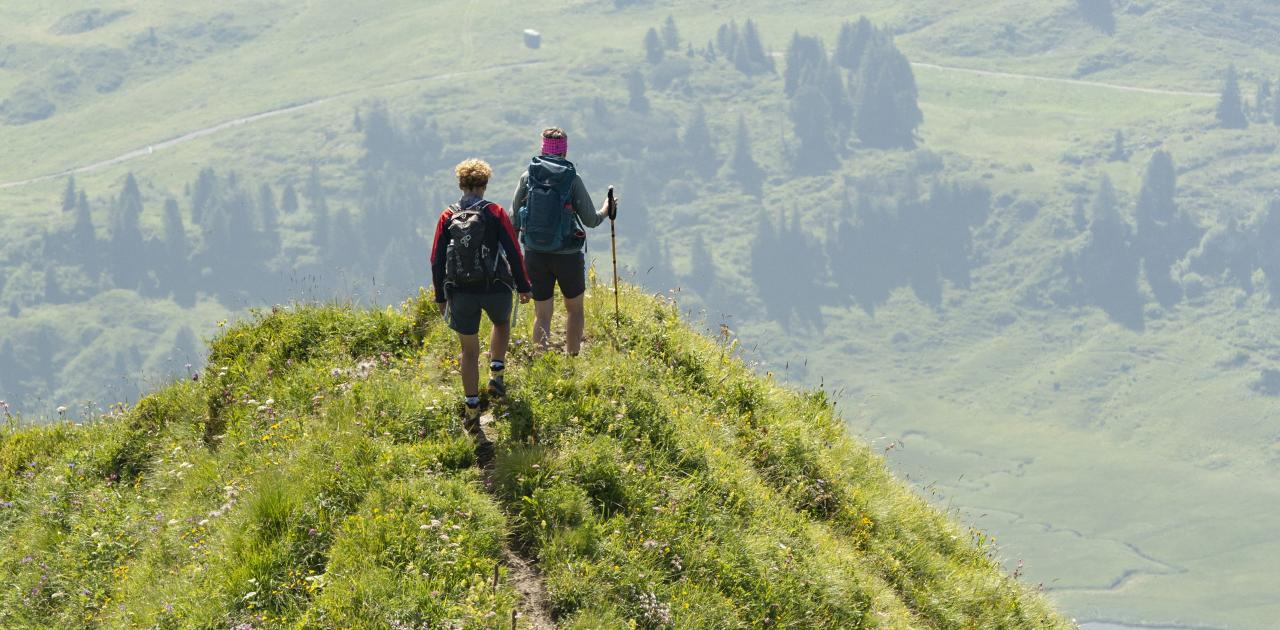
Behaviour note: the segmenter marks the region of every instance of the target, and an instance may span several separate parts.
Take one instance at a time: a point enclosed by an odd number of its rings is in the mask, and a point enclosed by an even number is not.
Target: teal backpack
[[[571,204],[571,190],[576,177],[576,170],[572,163],[564,159],[545,156],[533,157],[528,170],[526,204],[518,210],[520,219],[522,244],[529,251],[545,253],[556,253],[581,247],[585,241],[585,233]]]

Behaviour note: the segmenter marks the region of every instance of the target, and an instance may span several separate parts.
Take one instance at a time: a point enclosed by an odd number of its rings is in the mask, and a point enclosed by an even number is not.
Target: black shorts
[[[585,254],[581,252],[565,254],[555,254],[526,251],[524,256],[525,264],[532,287],[532,296],[535,301],[544,301],[553,298],[555,286],[558,282],[563,298],[570,299],[581,296],[585,291],[586,285]]]
[[[450,292],[446,312],[446,319],[450,328],[461,335],[476,335],[479,331],[482,313],[487,314],[491,322],[499,325],[508,323],[512,311],[513,295],[509,290],[503,289],[499,291],[487,293],[468,293]]]

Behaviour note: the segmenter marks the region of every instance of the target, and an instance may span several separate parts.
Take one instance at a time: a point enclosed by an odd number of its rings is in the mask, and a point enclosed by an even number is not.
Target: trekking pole
[[[613,280],[613,287],[615,307],[615,325],[620,326],[619,289],[617,266],[616,241],[616,226],[617,204],[614,192],[614,186],[609,186],[607,194],[607,201],[610,218]]]

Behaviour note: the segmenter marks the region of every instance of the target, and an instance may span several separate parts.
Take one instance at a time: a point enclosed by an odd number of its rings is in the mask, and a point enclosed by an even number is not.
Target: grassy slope
[[[1276,524],[1264,510],[1239,518],[1239,505],[1264,506],[1272,502],[1276,457],[1269,402],[1244,388],[1273,353],[1263,329],[1274,327],[1275,316],[1255,298],[1237,307],[1234,291],[1217,291],[1194,313],[1184,306],[1137,336],[1090,312],[1049,315],[1016,307],[1022,285],[1033,280],[1065,244],[1052,233],[1070,213],[1071,185],[1087,182],[1099,171],[1111,172],[1121,190],[1135,191],[1147,149],[1165,145],[1183,167],[1184,203],[1207,223],[1250,213],[1273,184],[1275,131],[1206,132],[1212,100],[1116,92],[921,69],[924,144],[974,176],[989,175],[995,191],[1037,201],[1041,210],[1028,221],[1011,209],[998,209],[981,243],[986,265],[974,278],[982,297],[951,292],[945,318],[900,298],[872,317],[833,308],[821,334],[753,322],[740,326],[746,338],[763,340],[770,357],[810,360],[809,373],[864,393],[862,431],[906,440],[892,456],[918,476],[1000,533],[1008,555],[1028,558],[1031,577],[1080,589],[1060,594],[1080,617],[1261,626],[1274,617],[1275,551],[1260,532]],[[5,179],[34,175],[137,148],[187,129],[346,89],[388,84],[436,71],[422,60],[447,59],[446,69],[479,67],[474,41],[484,41],[486,62],[556,57],[545,71],[495,73],[521,87],[547,79],[623,98],[621,82],[579,77],[562,70],[597,62],[634,61],[642,30],[674,11],[685,34],[704,40],[724,17],[680,4],[615,13],[594,2],[539,17],[516,5],[467,20],[463,7],[402,4],[374,16],[293,4],[267,36],[167,77],[157,78],[36,125],[0,131],[26,158],[1,165]],[[1232,60],[1247,72],[1277,67],[1274,41],[1221,36],[1217,12],[1188,3],[1161,4],[1145,15],[1120,15],[1117,37],[1105,38],[1044,3],[997,2],[962,10],[933,3],[862,2],[854,6],[806,5],[804,16],[775,6],[746,6],[734,11],[763,21],[765,38],[779,50],[791,29],[831,36],[838,21],[859,11],[907,30],[898,40],[915,61],[1072,77],[1081,59],[1119,48],[1133,52],[1134,60],[1085,78],[1173,89],[1214,90],[1221,65]],[[343,159],[356,155],[355,136],[316,129],[345,129],[356,97],[197,142],[128,165],[170,191],[225,154],[268,177],[297,179],[311,156],[322,155],[327,175],[341,182]],[[4,192],[13,226],[42,226],[62,184],[50,183]],[[440,86],[428,80],[365,92],[416,107],[425,95],[446,121],[463,119]],[[731,198],[715,209],[706,226],[730,236],[712,248],[726,265],[738,264],[749,227],[736,222]],[[775,181],[765,205],[788,206],[799,195],[834,196],[840,188],[825,180]],[[462,143],[486,152],[542,121],[510,123],[490,115],[476,133],[487,141]],[[773,85],[731,97],[760,104],[746,113],[764,123],[782,119]],[[8,6],[0,28],[27,23],[29,36],[38,38],[63,8],[34,16]],[[1137,152],[1129,165],[1100,161],[1114,129],[1124,129]],[[523,51],[512,34],[529,24],[545,30],[549,46],[541,54]],[[125,168],[111,168],[81,179],[96,193],[116,189]],[[153,2],[135,16],[90,37],[122,36],[147,21]],[[1002,51],[992,36],[1010,22],[1022,31],[1024,42]],[[1244,348],[1252,354],[1246,368],[1224,371],[1208,366]],[[143,126],[107,124],[136,109],[164,112]],[[889,340],[899,329],[914,332],[916,355],[899,352]],[[713,126],[727,132],[738,104],[712,108]],[[216,100],[193,88],[213,76],[229,78]],[[1016,314],[1020,323],[1000,331],[988,319],[999,310]],[[1248,163],[1214,157],[1252,146]],[[1138,490],[1121,494],[1107,491],[1117,478]],[[776,148],[776,138],[760,137],[756,154]],[[1098,592],[1127,574],[1134,575],[1113,592]],[[446,23],[448,34],[413,25]],[[1064,154],[1085,157],[1080,165],[1061,160]],[[578,28],[558,33],[558,18]],[[627,50],[592,54],[605,44]],[[93,138],[88,150],[72,139]]]
[[[580,360],[551,355],[514,361],[512,400],[498,408],[499,456],[491,483],[482,479],[457,419],[454,341],[429,302],[408,302],[404,311],[309,307],[270,313],[231,327],[213,342],[210,370],[199,382],[178,381],[100,423],[5,429],[0,435],[1,573],[10,587],[0,594],[0,622],[7,627],[106,625],[215,628],[249,621],[256,627],[345,627],[399,623],[435,627],[449,619],[483,627],[504,624],[518,597],[501,566],[496,590],[488,581],[508,544],[539,556],[556,618],[569,627],[814,627],[1065,627],[1040,596],[1004,576],[986,537],[956,525],[899,484],[870,450],[847,438],[824,392],[791,393],[753,374],[734,354],[737,344],[714,344],[681,324],[673,307],[627,292],[622,335],[612,332],[609,293],[597,290],[589,301],[591,346]]]

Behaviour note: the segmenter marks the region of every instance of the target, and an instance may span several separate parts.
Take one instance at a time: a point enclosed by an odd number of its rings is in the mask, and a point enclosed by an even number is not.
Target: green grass
[[[520,353],[513,363],[511,400],[496,408],[499,452],[492,481],[486,484],[458,422],[455,340],[426,301],[409,301],[402,310],[308,306],[265,312],[229,328],[212,343],[209,371],[198,381],[175,382],[129,408],[87,424],[9,425],[0,435],[1,573],[10,587],[0,594],[0,622],[7,627],[88,626],[224,627],[246,622],[258,627],[498,626],[519,602],[502,554],[507,547],[538,558],[554,617],[568,627],[1068,627],[1042,596],[1004,575],[988,537],[944,517],[896,480],[869,449],[847,437],[824,391],[794,393],[754,374],[736,357],[737,341],[712,342],[682,324],[672,306],[626,290],[621,331],[611,326],[609,293],[597,288],[588,301],[591,343],[581,358]]]

